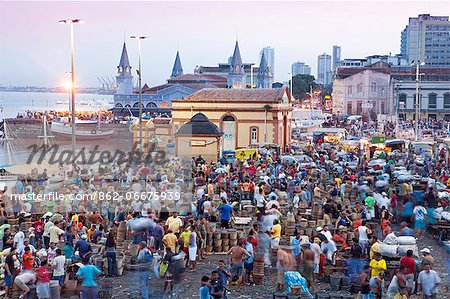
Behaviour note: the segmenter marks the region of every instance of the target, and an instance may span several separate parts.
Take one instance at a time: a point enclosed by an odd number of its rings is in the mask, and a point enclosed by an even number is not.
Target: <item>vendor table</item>
[[[429,226],[432,230],[437,232],[439,242],[440,241],[444,241],[448,239],[448,237],[450,230],[450,222],[439,222],[441,223],[431,224]]]

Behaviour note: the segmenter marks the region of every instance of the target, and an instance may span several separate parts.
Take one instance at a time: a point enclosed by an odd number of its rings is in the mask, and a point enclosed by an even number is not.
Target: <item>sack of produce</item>
[[[414,237],[410,236],[401,236],[397,238],[397,240],[399,245],[415,245],[416,243],[416,239]]]
[[[398,245],[392,245],[381,243],[380,246],[380,254],[383,256],[390,257],[394,257],[398,256]]]

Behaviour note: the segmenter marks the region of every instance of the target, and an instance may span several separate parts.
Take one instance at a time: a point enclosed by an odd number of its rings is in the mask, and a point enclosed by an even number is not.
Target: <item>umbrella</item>
[[[219,168],[218,168],[214,171],[217,173],[226,173],[227,171],[227,170],[221,167]]]

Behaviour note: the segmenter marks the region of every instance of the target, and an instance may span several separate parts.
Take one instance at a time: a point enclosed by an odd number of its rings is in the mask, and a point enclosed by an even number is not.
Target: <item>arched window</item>
[[[450,93],[446,93],[445,95],[444,93],[444,109],[450,109]]]
[[[235,121],[234,117],[230,115],[226,115],[223,119],[222,121]]]
[[[430,93],[432,94],[428,94],[428,108],[431,109],[436,109],[437,105],[437,98],[436,100],[437,95],[434,93]]]
[[[157,106],[154,102],[150,102],[146,104],[146,108],[157,108]]]
[[[115,107],[120,108],[124,107],[123,106],[121,103],[117,103],[115,106]]]
[[[132,107],[128,104],[126,104],[125,106],[126,108],[130,108]]]
[[[139,108],[139,102],[136,102],[133,104],[133,108]]]

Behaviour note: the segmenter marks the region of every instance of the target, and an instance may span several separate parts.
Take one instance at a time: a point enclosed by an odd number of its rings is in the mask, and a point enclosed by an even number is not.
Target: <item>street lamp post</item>
[[[419,130],[420,112],[420,104],[421,106],[419,90],[420,80],[420,67],[421,65],[425,65],[426,64],[422,62],[422,64],[419,60],[415,62],[413,62],[416,66],[416,80],[415,78],[416,86],[416,111],[415,130],[415,140],[418,141],[419,137]]]
[[[288,74],[290,77],[290,89],[291,97],[294,98],[293,93],[293,78],[292,73],[289,72]]]
[[[142,55],[141,48],[141,40],[148,38],[145,36],[130,36],[130,38],[135,39],[138,41],[139,62],[137,73],[138,73],[138,89],[139,87],[138,94],[139,115],[139,147],[141,154],[143,151],[143,146],[142,137],[143,133],[142,118],[142,82],[141,59]]]
[[[73,25],[79,23],[84,22],[80,19],[64,19],[59,21],[59,23],[64,24],[70,24],[71,50],[71,113],[72,135],[71,141],[72,145],[72,155],[75,160],[76,143],[75,128],[76,124],[75,115],[75,84],[74,61],[74,29]]]

